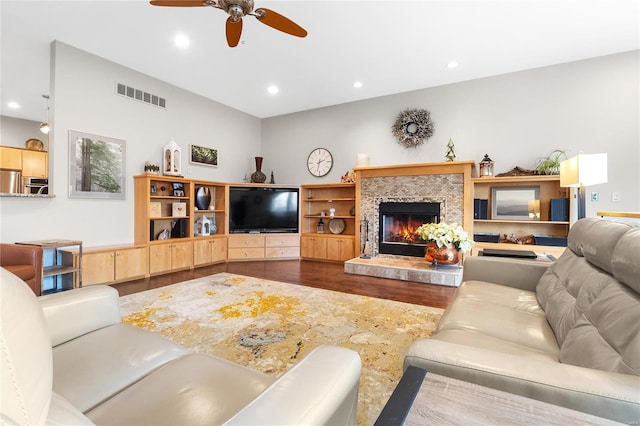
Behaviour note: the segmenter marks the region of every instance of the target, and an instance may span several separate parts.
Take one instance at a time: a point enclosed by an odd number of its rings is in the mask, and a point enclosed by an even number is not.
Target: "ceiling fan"
[[[285,33],[299,37],[306,37],[307,31],[289,19],[269,9],[263,8],[254,9],[254,0],[151,0],[150,4],[156,6],[181,7],[196,7],[209,6],[223,10],[229,14],[226,23],[226,36],[229,47],[237,47],[242,33],[243,17],[249,15],[256,17],[260,22]]]

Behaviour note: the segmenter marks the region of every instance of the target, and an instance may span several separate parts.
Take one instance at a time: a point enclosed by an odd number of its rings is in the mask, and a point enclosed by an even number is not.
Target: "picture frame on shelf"
[[[185,195],[184,188],[184,184],[180,182],[173,182],[172,185],[173,191],[172,195],[178,197],[184,197]]]
[[[526,187],[492,187],[491,210],[491,220],[530,220],[532,221],[540,220],[540,186],[528,186]]]
[[[155,183],[154,185],[153,183],[150,187],[150,192],[151,194],[155,194],[157,192],[156,187]]]
[[[218,167],[218,150],[206,147],[195,145],[190,145],[190,163],[194,164],[211,166],[214,167]]]

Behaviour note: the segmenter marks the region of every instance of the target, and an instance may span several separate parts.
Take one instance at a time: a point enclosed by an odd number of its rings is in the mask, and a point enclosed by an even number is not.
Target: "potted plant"
[[[144,172],[148,174],[158,174],[160,169],[158,164],[147,161],[144,165]]]
[[[425,259],[434,264],[448,264],[452,265],[460,262],[460,253],[464,253],[470,250],[475,243],[461,226],[455,223],[449,224],[442,222],[438,224],[434,223],[426,223],[417,228],[415,232],[421,239],[427,242],[425,253]]]
[[[560,170],[560,162],[564,159],[568,159],[564,150],[554,150],[544,159],[540,160],[536,168],[537,174],[551,175],[555,175],[559,174]]]

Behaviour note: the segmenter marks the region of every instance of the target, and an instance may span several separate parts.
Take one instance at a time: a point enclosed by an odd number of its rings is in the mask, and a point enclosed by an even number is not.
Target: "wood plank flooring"
[[[410,282],[344,273],[344,265],[340,263],[332,263],[303,260],[286,260],[282,261],[256,261],[223,263],[149,278],[111,285],[118,290],[121,296],[209,275],[224,272],[313,287],[343,292],[441,308],[446,308],[452,299],[456,288],[452,287]]]

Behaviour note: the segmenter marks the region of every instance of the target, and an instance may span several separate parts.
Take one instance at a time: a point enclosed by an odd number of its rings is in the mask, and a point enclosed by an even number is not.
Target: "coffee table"
[[[375,423],[379,426],[394,425],[428,425],[432,424],[445,425],[505,425],[524,424],[565,425],[569,424],[592,425],[609,425],[620,424],[610,420],[532,399],[451,378],[430,373],[423,369],[411,366],[407,369]]]

